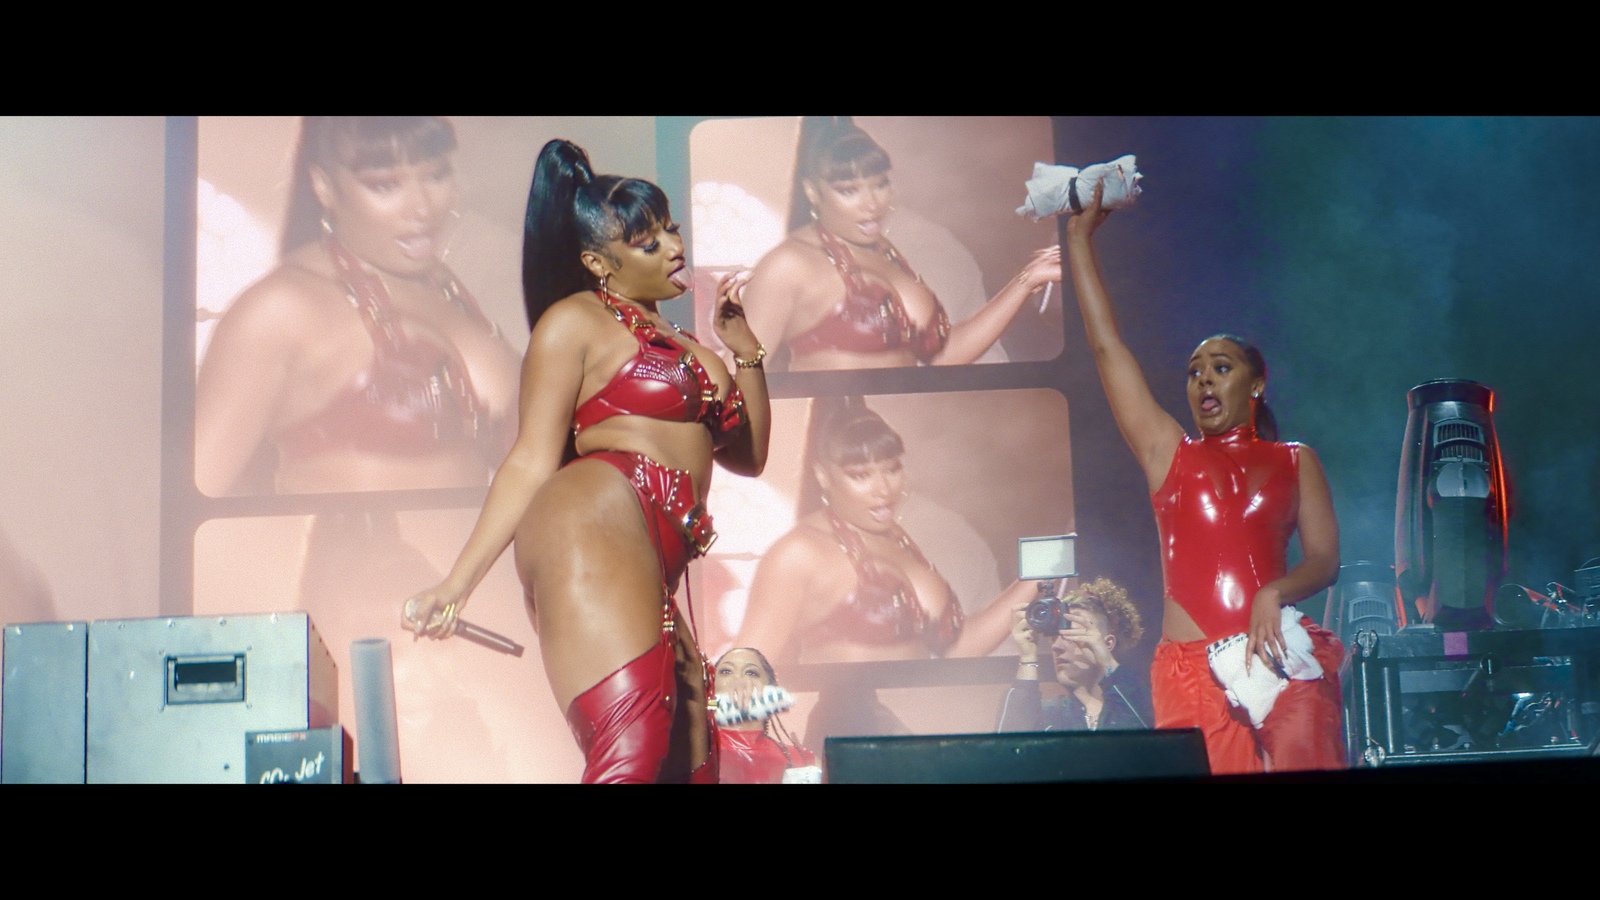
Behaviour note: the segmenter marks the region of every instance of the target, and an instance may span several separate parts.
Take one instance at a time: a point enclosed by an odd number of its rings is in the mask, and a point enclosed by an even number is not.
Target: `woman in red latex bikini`
[[[439,117],[306,117],[301,124],[278,265],[234,300],[216,326],[198,375],[195,420],[195,481],[205,495],[334,493],[484,486],[508,447],[516,409],[518,355],[443,259],[452,233],[459,193],[453,159],[457,139],[451,122]],[[342,673],[349,673],[349,641],[392,630],[392,600],[441,575],[415,542],[427,539],[432,519],[405,533],[396,512],[356,499],[326,504],[308,523],[293,604],[308,613]],[[403,720],[429,725],[425,742],[402,736],[409,780],[441,780],[468,759],[482,777],[495,777],[487,753],[491,728],[478,708],[489,699],[436,679],[426,692],[417,688],[429,661],[397,649],[395,664]],[[231,604],[207,611],[235,613],[250,586],[232,586],[226,597],[198,601]],[[354,703],[349,677],[340,677],[340,709],[349,717]],[[249,601],[258,612],[284,608],[276,597]]]
[[[812,403],[796,526],[772,545],[759,564],[736,645],[763,649],[778,665],[973,656],[989,653],[1009,635],[1012,614],[1035,596],[1034,585],[1016,581],[968,621],[947,582],[896,521],[896,509],[905,495],[904,446],[899,434],[857,397],[818,397]],[[903,734],[905,726],[874,698],[871,685],[819,701],[808,722],[805,744],[816,749],[829,734]]]
[[[1147,477],[1159,530],[1166,591],[1162,639],[1153,659],[1151,682],[1157,728],[1201,728],[1214,774],[1343,768],[1342,704],[1337,677],[1343,647],[1329,632],[1302,618],[1323,677],[1289,682],[1258,729],[1228,702],[1208,663],[1207,644],[1244,632],[1247,664],[1272,667],[1286,655],[1281,610],[1333,584],[1339,565],[1338,529],[1327,481],[1315,453],[1308,446],[1277,442],[1276,425],[1264,402],[1266,367],[1258,351],[1238,338],[1221,334],[1202,342],[1188,362],[1187,399],[1201,439],[1194,439],[1154,400],[1137,362],[1122,340],[1109,296],[1100,276],[1091,236],[1110,212],[1101,209],[1098,187],[1093,202],[1067,222],[1068,255],[1087,334],[1116,422]],[[1298,530],[1303,561],[1290,569],[1286,562],[1289,538]]]
[[[754,267],[746,293],[752,328],[787,350],[791,370],[870,368],[971,363],[994,344],[1030,294],[1061,278],[1059,247],[1044,249],[973,318],[952,324],[942,305],[890,242],[886,230],[892,208],[888,155],[869,135],[844,117],[807,117],[801,122],[787,238]]]
[[[703,505],[714,461],[739,474],[759,475],[765,463],[770,418],[760,345],[744,319],[732,278],[722,283],[714,328],[736,362],[731,374],[721,359],[661,317],[656,306],[683,293],[690,283],[682,242],[661,189],[643,180],[594,174],[584,151],[567,141],[552,141],[541,150],[529,199],[523,277],[532,333],[523,367],[520,424],[515,444],[496,474],[477,524],[446,579],[408,601],[405,627],[434,638],[449,636],[475,585],[514,538],[516,563],[553,691],[586,758],[583,782],[716,781],[715,730],[709,715],[707,667],[673,598],[688,559],[703,553],[714,535]]]

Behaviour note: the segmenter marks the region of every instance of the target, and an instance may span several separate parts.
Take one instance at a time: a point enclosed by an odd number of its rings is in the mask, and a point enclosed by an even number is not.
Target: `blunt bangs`
[[[439,117],[350,117],[342,127],[330,126],[326,141],[317,154],[321,163],[335,162],[354,171],[434,160],[457,149],[456,135],[450,123]]]
[[[900,457],[905,453],[902,438],[880,418],[873,415],[845,422],[829,440],[828,457],[835,465],[855,465]]]
[[[657,185],[643,179],[629,178],[619,181],[605,199],[614,219],[617,239],[630,242],[646,234],[659,224],[671,221],[670,206],[667,196]]]
[[[842,138],[824,150],[817,162],[816,176],[821,180],[831,182],[878,176],[887,173],[891,167],[889,156],[868,134],[858,130]]]

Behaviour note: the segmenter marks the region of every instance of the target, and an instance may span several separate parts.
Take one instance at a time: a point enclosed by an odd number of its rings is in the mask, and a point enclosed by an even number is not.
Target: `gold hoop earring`
[[[610,297],[607,284],[609,277],[609,273],[602,275],[599,281],[599,291],[603,297]]]

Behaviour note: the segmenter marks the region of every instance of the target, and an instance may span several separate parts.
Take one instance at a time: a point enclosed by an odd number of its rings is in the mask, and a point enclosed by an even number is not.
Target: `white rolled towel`
[[[1027,197],[1023,205],[1016,210],[1017,214],[1031,216],[1035,221],[1064,213],[1077,213],[1092,201],[1096,183],[1103,183],[1102,209],[1113,210],[1129,206],[1142,191],[1139,183],[1143,175],[1137,171],[1135,155],[1126,155],[1113,161],[1079,168],[1041,163],[1036,162],[1032,178],[1026,182]]]
[[[1243,708],[1255,728],[1260,728],[1281,693],[1291,680],[1316,680],[1323,676],[1322,665],[1315,659],[1310,635],[1300,623],[1301,616],[1294,606],[1285,606],[1281,612],[1281,628],[1287,650],[1281,660],[1281,672],[1275,667],[1263,665],[1258,657],[1246,668],[1247,633],[1239,633],[1212,643],[1206,648],[1212,671],[1233,706]]]

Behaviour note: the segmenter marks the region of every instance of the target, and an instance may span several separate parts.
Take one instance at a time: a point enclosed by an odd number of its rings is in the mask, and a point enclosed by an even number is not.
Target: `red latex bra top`
[[[616,302],[608,293],[596,293],[621,323],[628,327],[638,342],[639,350],[604,387],[576,408],[573,419],[574,434],[615,415],[638,415],[674,422],[700,422],[710,430],[715,446],[721,447],[735,429],[744,423],[743,394],[736,385],[731,387],[727,399],[717,400],[717,386],[692,352],[658,330],[639,308]]]
[[[331,235],[325,245],[345,284],[348,299],[371,337],[374,349],[372,363],[317,413],[282,430],[276,441],[283,455],[301,457],[338,450],[353,450],[392,455],[426,454],[456,443],[478,444],[488,459],[501,445],[502,431],[474,390],[467,368],[452,348],[408,336],[398,321],[385,285]],[[475,301],[452,276],[437,285],[443,297],[492,332],[494,328]]]
[[[815,755],[803,748],[784,745],[761,730],[737,730],[729,728],[718,728],[720,784],[781,784],[786,768],[815,765]]]
[[[935,620],[921,603],[912,584],[897,571],[881,566],[866,552],[864,540],[853,528],[830,512],[828,517],[834,533],[856,573],[856,588],[817,625],[816,634],[825,639],[870,644],[893,644],[916,638],[923,639],[932,655],[942,655],[958,637],[964,624],[964,613],[953,595],[943,615]],[[926,566],[926,561],[909,537],[901,530],[897,541]]]
[[[792,353],[803,355],[829,349],[863,353],[909,349],[919,362],[928,363],[945,347],[951,327],[949,316],[935,297],[935,315],[928,328],[919,328],[911,320],[899,296],[890,286],[866,277],[841,239],[819,225],[815,229],[822,243],[822,248],[837,269],[846,286],[845,298],[817,324],[789,341]],[[916,276],[901,256],[890,248],[889,257],[908,275]]]
[[[1196,441],[1186,436],[1177,450],[1163,485],[1151,495],[1159,533],[1166,594],[1183,608],[1212,641],[1248,630],[1252,601],[1259,588],[1285,574],[1287,545],[1295,529],[1298,507],[1298,459],[1300,444],[1259,441],[1253,427],[1246,426]]]

